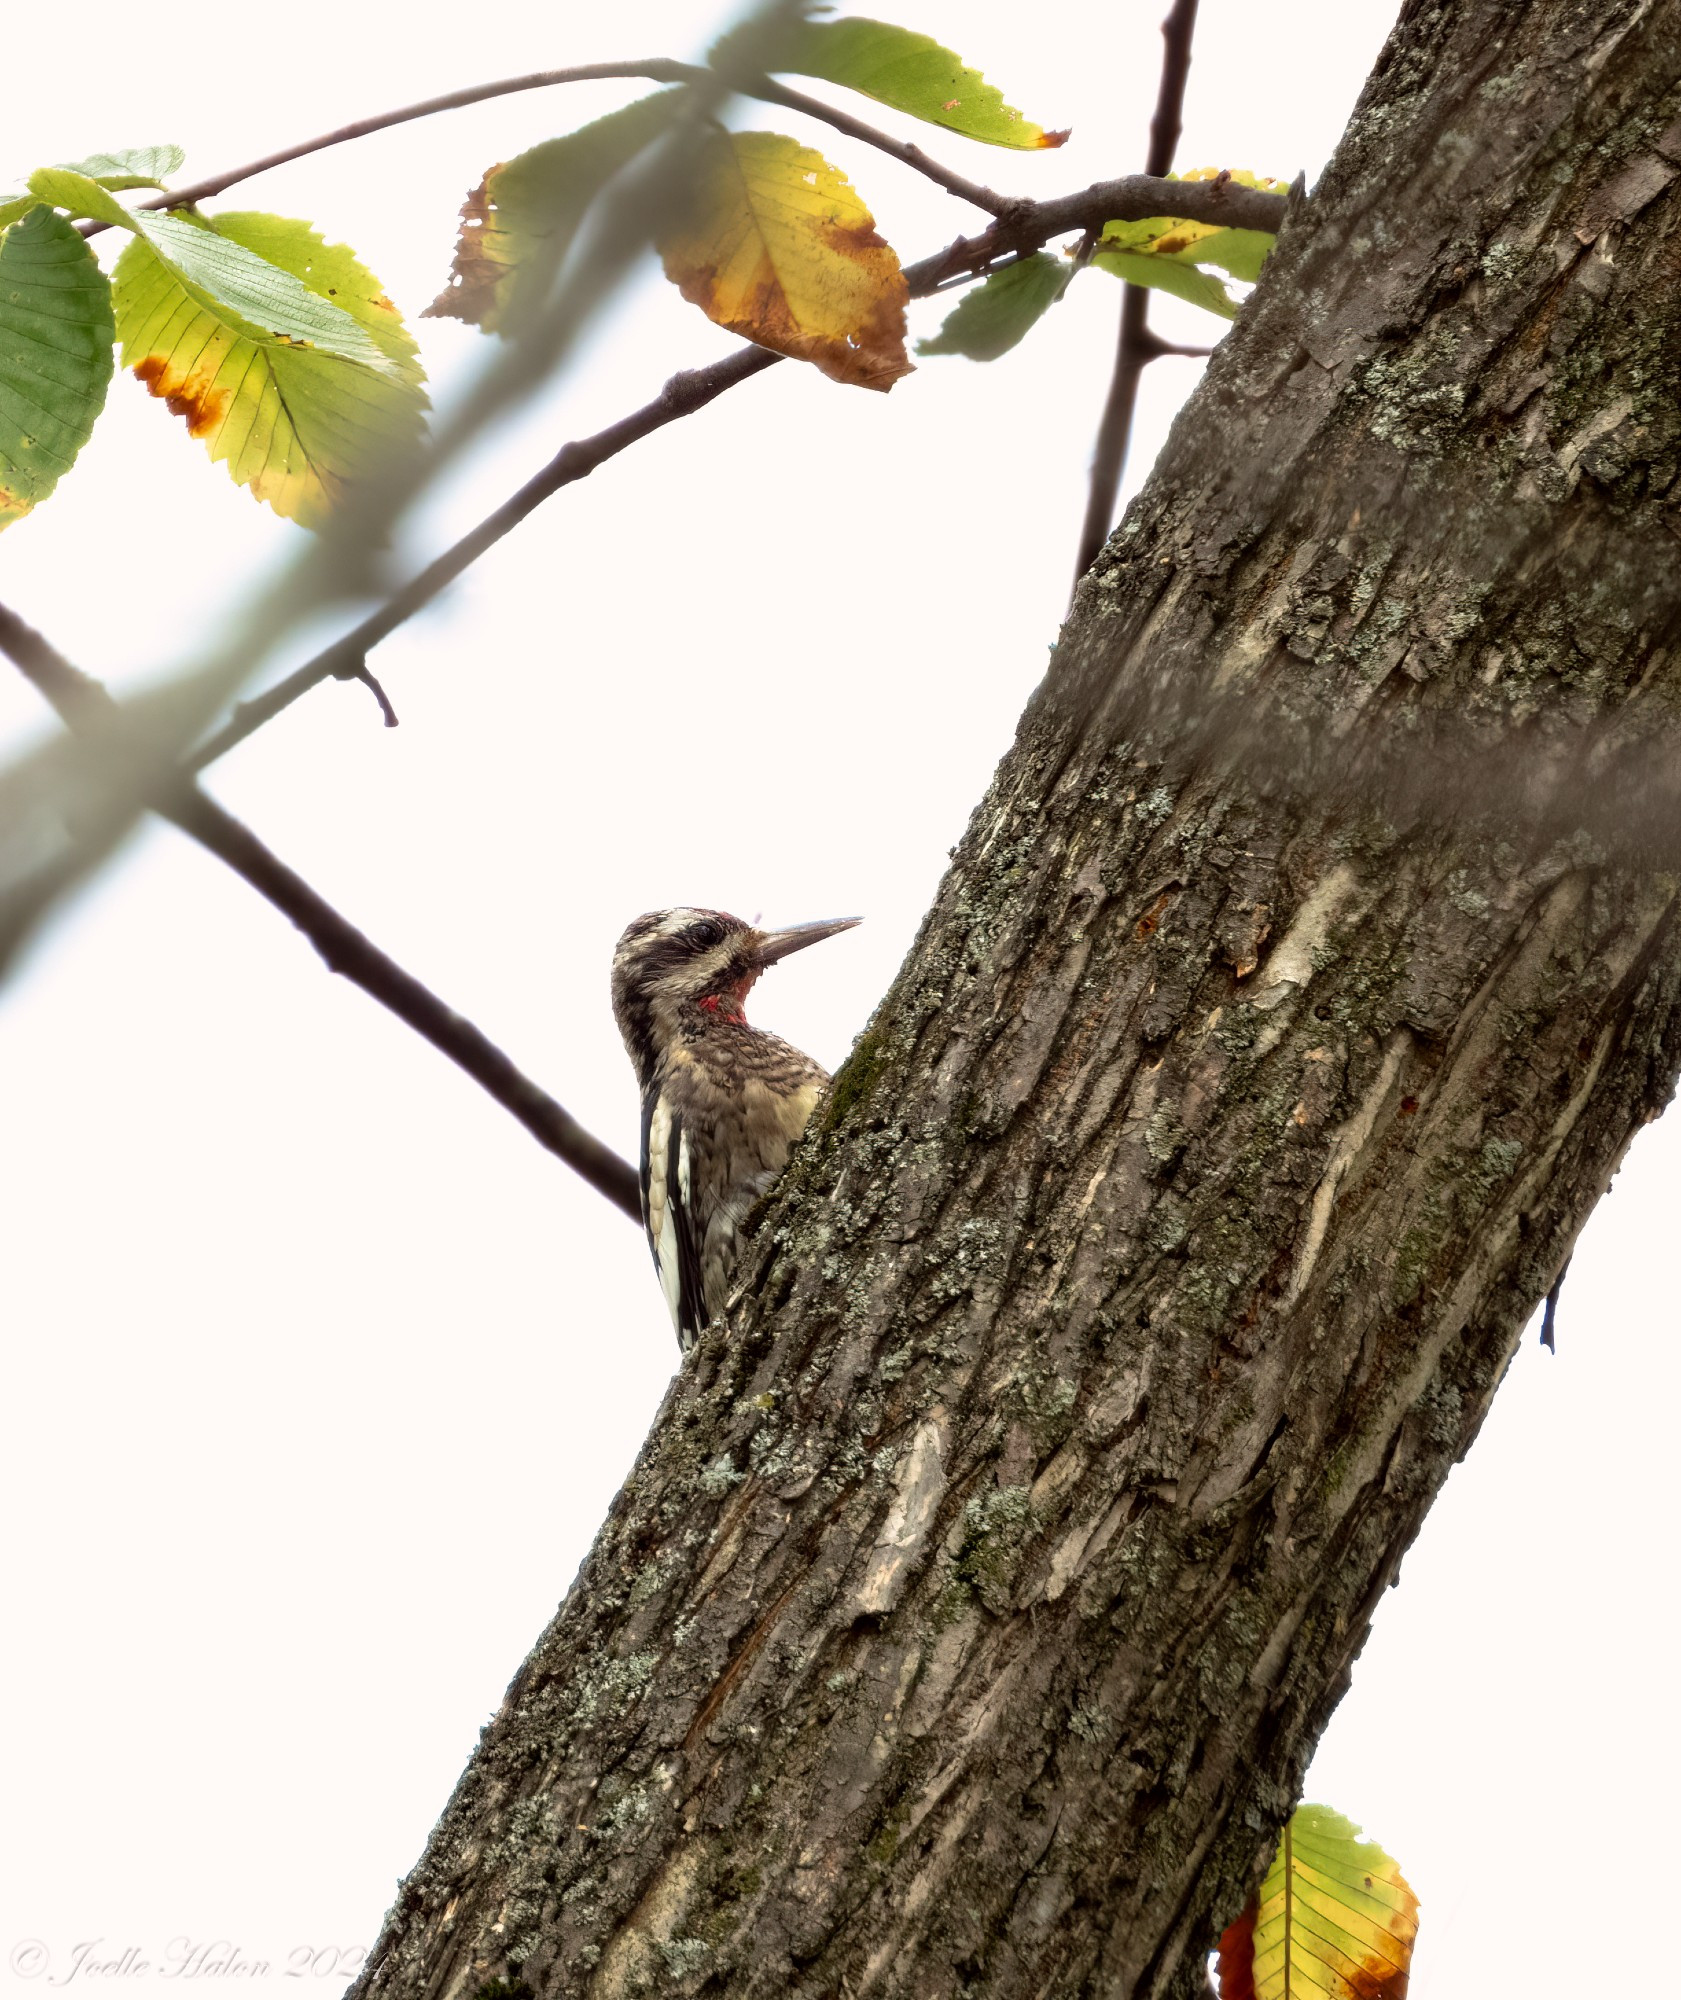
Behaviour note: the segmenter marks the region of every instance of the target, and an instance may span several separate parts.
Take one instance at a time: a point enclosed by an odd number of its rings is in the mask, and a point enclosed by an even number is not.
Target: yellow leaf
[[[1220,1940],[1219,1985],[1221,2000],[1405,2000],[1419,1911],[1418,1900],[1393,1859],[1377,1844],[1360,1840],[1358,1828],[1328,1808],[1312,1804],[1299,1807],[1286,1827],[1257,1899]]]
[[[687,298],[720,325],[785,355],[809,361],[837,381],[884,391],[912,368],[905,349],[907,287],[897,257],[875,231],[873,218],[844,177],[817,153],[781,135],[762,133],[717,133],[700,147],[690,213],[659,243],[667,274]]]

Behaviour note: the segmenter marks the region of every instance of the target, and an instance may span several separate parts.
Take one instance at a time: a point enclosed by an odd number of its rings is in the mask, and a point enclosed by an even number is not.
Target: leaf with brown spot
[[[308,345],[255,337],[238,315],[216,311],[143,238],[128,245],[115,268],[114,289],[123,363],[188,426],[233,478],[284,516],[318,528],[348,487],[418,447],[427,403],[415,346],[375,277],[343,246],[325,244],[306,222],[246,212],[219,216],[206,225],[221,241],[238,246],[337,307],[380,352],[378,372]]]
[[[0,235],[0,529],[22,517],[48,496],[76,458],[102,408],[112,372],[113,319],[110,286],[87,243],[64,217],[32,200],[30,212]]]
[[[1411,1957],[1418,1925],[1418,1901],[1394,1860],[1375,1843],[1361,1841],[1358,1828],[1325,1806],[1303,1805],[1291,1817],[1255,1903],[1223,1934],[1218,1965],[1220,2000],[1405,2000]]]
[[[708,59],[726,74],[739,67],[746,72],[794,73],[834,82],[915,117],[985,143],[1021,150],[1061,147],[1069,132],[1047,130],[1007,104],[999,91],[951,51],[925,35],[874,19],[855,17],[832,22],[794,21],[770,29],[757,18],[720,39]]]
[[[668,128],[683,92],[670,89],[636,101],[568,135],[544,143],[489,169],[464,202],[450,282],[421,316],[457,318],[491,332],[508,332],[545,300],[587,210],[604,185]]]
[[[783,354],[810,362],[837,381],[884,391],[912,368],[905,349],[907,287],[896,254],[875,232],[873,218],[844,177],[817,153],[777,133],[716,133],[699,147],[690,212],[659,243],[667,274],[687,298],[723,327]]]

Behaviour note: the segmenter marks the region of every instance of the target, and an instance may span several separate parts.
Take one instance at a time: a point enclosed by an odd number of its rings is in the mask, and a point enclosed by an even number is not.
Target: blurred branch
[[[153,801],[157,811],[222,861],[301,929],[330,969],[363,990],[456,1063],[545,1146],[633,1220],[641,1220],[636,1171],[521,1072],[500,1048],[396,963],[328,903],[241,823],[190,782]],[[104,738],[118,753],[133,752],[131,720],[102,684],[77,668],[16,614],[0,604],[0,646],[74,732]]]
[[[1148,289],[1124,283],[1115,363],[1095,443],[1087,506],[1080,534],[1075,569],[1076,584],[1094,562],[1113,523],[1118,490],[1127,457],[1140,377],[1147,362],[1172,349],[1152,339],[1148,326]],[[1157,101],[1151,122],[1146,172],[1157,177],[1168,174],[1182,129],[1182,106],[1190,65],[1198,0],[1175,0],[1161,27],[1165,45]]]
[[[188,769],[199,773],[327,678],[360,678],[369,652],[414,615],[547,499],[669,423],[696,413],[729,389],[774,365],[782,357],[762,348],[745,347],[715,364],[673,376],[654,400],[586,439],[570,441],[525,485],[349,632],[253,700],[239,704],[228,721],[188,759]],[[1132,175],[1047,202],[1010,201],[995,223],[978,237],[958,240],[904,270],[911,297],[931,296],[955,277],[974,279],[994,265],[1038,248],[1051,239],[1113,219],[1141,219],[1158,213],[1170,186],[1178,210],[1191,218],[1276,231],[1282,220],[1284,199],[1231,183],[1167,183],[1156,177]]]

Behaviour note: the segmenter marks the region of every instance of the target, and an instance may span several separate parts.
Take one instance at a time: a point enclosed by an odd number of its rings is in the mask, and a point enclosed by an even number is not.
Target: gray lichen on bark
[[[755,1231],[728,1318],[683,1369],[577,1583],[517,1677],[393,1912],[360,1990],[465,1999],[496,1978],[545,1994],[1164,1995],[1192,1989],[1200,1952],[1251,1886],[1385,1587],[1632,1133],[1667,1101],[1681,1057],[1673,789],[1619,794],[1631,751],[1668,738],[1676,704],[1681,32],[1675,8],[1472,0],[1407,7],[1337,155],[1098,565],[904,967]]]

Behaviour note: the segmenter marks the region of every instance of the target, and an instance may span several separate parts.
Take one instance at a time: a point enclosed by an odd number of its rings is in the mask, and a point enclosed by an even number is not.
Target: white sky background
[[[368,1945],[507,1680],[564,1592],[644,1434],[677,1354],[641,1236],[410,1032],[326,972],[279,916],[179,835],[152,827],[42,937],[0,1002],[6,1416],[0,1994],[40,1994],[86,1940],[160,1964],[172,1939],[231,1940],[282,1978],[293,1954]],[[403,720],[386,733],[365,690],[329,684],[212,772],[209,787],[338,905],[628,1155],[636,1145],[634,1091],[606,1001],[611,942],[640,909],[692,900],[781,921],[863,912],[866,928],[780,968],[756,993],[757,1017],[835,1066],[889,980],[1045,659],[1063,608],[1120,290],[1092,273],[1023,350],[989,369],[938,359],[880,398],[785,364],[554,500],[374,660]],[[1647,1134],[1586,1235],[1564,1296],[1556,1361],[1527,1343],[1474,1455],[1452,1479],[1385,1607],[1308,1785],[1395,1851],[1425,1902],[1415,1995],[1579,2000],[1606,1982],[1608,1910],[1626,1919],[1629,1858],[1665,1849],[1675,1781],[1668,1416],[1681,1397],[1667,1252],[1678,1133]],[[10,10],[0,171],[175,139],[193,177],[373,111],[491,76],[615,56],[700,53],[720,13],[708,0],[601,9],[511,3],[489,14],[342,1],[317,15],[231,9],[181,37],[100,0],[74,14]],[[54,499],[0,539],[0,595],[119,688],[169,672],[298,538],[209,464],[179,422],[120,375],[92,445]],[[900,123],[935,155],[997,188],[1049,195],[1139,165],[1157,80],[1159,6],[885,0],[879,11],[948,40],[1039,121],[1076,128],[1061,154],[997,153]],[[410,322],[445,279],[458,202],[485,166],[638,94],[610,84],[514,97],[364,141],[231,192],[219,204],[307,216],[377,270]],[[1204,1],[1179,162],[1317,174],[1391,20],[1371,0]],[[650,273],[574,370],[427,506],[400,553],[423,560],[553,453],[732,344]],[[800,132],[845,168],[907,258],[981,220],[882,157],[759,106],[736,122]],[[1148,371],[1128,489],[1140,479],[1197,367],[1173,360]],[[448,321],[417,326],[439,403],[479,360],[480,337]],[[0,742],[44,733],[34,695],[0,674]],[[1216,338],[1216,323],[1157,297],[1155,324],[1178,339]],[[28,1980],[7,1961],[19,1939],[45,1943],[52,1970]]]

